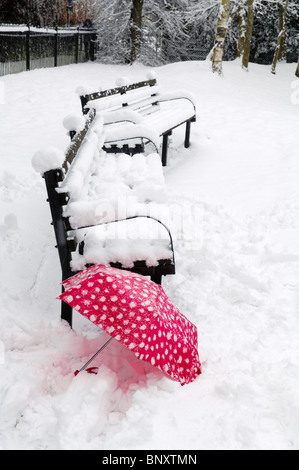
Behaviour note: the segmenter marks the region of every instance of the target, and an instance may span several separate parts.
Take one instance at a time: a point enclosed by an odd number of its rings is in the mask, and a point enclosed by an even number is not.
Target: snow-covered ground
[[[171,300],[198,328],[202,375],[191,384],[181,387],[113,341],[95,363],[101,367],[98,376],[83,373],[75,378],[73,374],[105,341],[106,334],[76,313],[73,331],[60,322],[60,270],[43,179],[32,169],[31,160],[38,149],[53,145],[64,151],[70,141],[61,123],[66,115],[80,112],[80,104],[75,89],[80,86],[109,88],[120,75],[135,80],[144,78],[149,69],[142,66],[112,66],[93,63],[32,71],[0,78],[0,127],[1,164],[0,169],[0,284],[1,306],[0,361],[0,449],[165,449],[243,449],[299,449],[299,443],[299,243],[299,168],[298,149],[299,107],[294,64],[279,64],[276,75],[271,75],[269,67],[250,64],[250,73],[241,70],[239,62],[224,63],[224,77],[213,76],[207,61],[167,65],[156,70],[159,82],[168,90],[186,89],[197,98],[198,119],[191,132],[192,146],[187,151],[182,145],[184,130],[180,128],[173,133],[168,166],[164,171],[169,200],[184,207],[199,207],[201,216],[192,237],[201,234],[194,244],[178,240],[176,246],[177,274],[164,280],[163,287]]]

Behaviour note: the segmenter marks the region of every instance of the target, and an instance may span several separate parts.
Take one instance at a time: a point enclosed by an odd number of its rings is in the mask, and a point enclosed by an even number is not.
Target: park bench
[[[186,128],[184,144],[185,148],[190,147],[190,139],[191,123],[196,120],[196,107],[192,97],[187,91],[167,92],[162,92],[153,74],[149,74],[148,80],[130,84],[124,79],[118,80],[116,88],[106,90],[92,93],[84,93],[79,88],[79,92],[83,114],[87,114],[91,108],[95,108],[104,118],[105,126],[109,126],[113,125],[113,132],[116,126],[127,124],[123,129],[123,133],[129,130],[131,125],[138,124],[157,134],[162,140],[162,146],[161,157],[163,166],[167,165],[168,140],[175,128],[185,124]],[[105,149],[109,152],[109,141],[105,141]],[[145,143],[147,142],[145,135]]]
[[[104,137],[103,128],[103,119],[96,115],[96,110],[90,110],[84,121],[85,127],[74,134],[66,153],[51,147],[37,152],[32,161],[34,168],[44,177],[46,185],[62,273],[62,281],[94,264],[103,264],[149,276],[153,282],[161,284],[162,276],[175,273],[175,267],[172,236],[166,225],[157,216],[159,207],[165,207],[163,189],[164,180],[161,160],[158,154],[147,155],[138,153],[133,156],[122,153],[111,155],[102,150]],[[61,310],[61,318],[72,325],[72,308],[62,301]]]

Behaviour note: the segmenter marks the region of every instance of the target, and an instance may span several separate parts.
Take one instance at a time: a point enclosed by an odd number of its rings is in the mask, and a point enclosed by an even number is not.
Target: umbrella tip
[[[87,372],[87,373],[97,375],[98,373],[98,367],[92,367],[84,370]],[[77,370],[74,373],[75,378],[81,371]]]

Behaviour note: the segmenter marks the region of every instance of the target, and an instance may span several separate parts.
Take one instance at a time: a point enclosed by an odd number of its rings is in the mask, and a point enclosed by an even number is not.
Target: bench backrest
[[[90,127],[96,116],[96,112],[93,108],[92,110],[85,114],[88,114],[84,128],[79,132],[72,135],[72,139],[65,156],[65,159],[63,165],[63,169],[65,174],[67,173],[71,165],[79,150],[82,143],[85,138]]]
[[[75,237],[71,237],[66,233],[72,229],[68,217],[64,217],[63,208],[68,204],[70,197],[67,190],[67,180],[71,175],[73,165],[75,158],[81,150],[84,140],[90,128],[91,124],[96,118],[96,114],[95,110],[91,110],[88,114],[84,128],[74,136],[66,153],[64,161],[61,168],[54,169],[46,171],[43,175],[47,187],[48,197],[57,244],[62,269],[63,279],[65,279],[71,275],[70,267],[71,253],[75,251],[77,247]]]
[[[159,109],[159,88],[156,79],[148,79],[150,80],[143,81],[129,85],[126,85],[103,91],[80,96],[83,114],[88,114],[92,101],[98,111],[113,111],[124,108],[129,110],[136,111],[143,115],[154,112]]]

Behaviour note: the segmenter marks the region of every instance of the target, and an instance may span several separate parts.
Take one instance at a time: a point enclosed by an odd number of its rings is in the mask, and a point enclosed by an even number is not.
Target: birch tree
[[[241,59],[244,49],[246,30],[246,15],[245,0],[242,0],[238,5],[238,38],[237,53],[237,57]]]
[[[248,0],[248,4],[247,23],[245,36],[243,53],[242,60],[242,67],[247,70],[248,70],[249,59],[250,55],[251,43],[253,29],[254,17],[254,0]]]
[[[285,39],[286,31],[286,21],[287,13],[289,2],[289,0],[284,0],[284,4],[281,4],[282,10],[282,12],[280,24],[280,28],[277,40],[277,44],[271,69],[271,73],[274,74],[276,73],[276,66],[278,61],[281,56],[282,47]]]
[[[222,64],[224,44],[228,29],[228,25],[230,6],[230,0],[221,0],[220,8],[219,13],[217,25],[217,29],[214,47],[213,51],[212,64],[212,71],[218,73],[220,76],[222,73]]]

